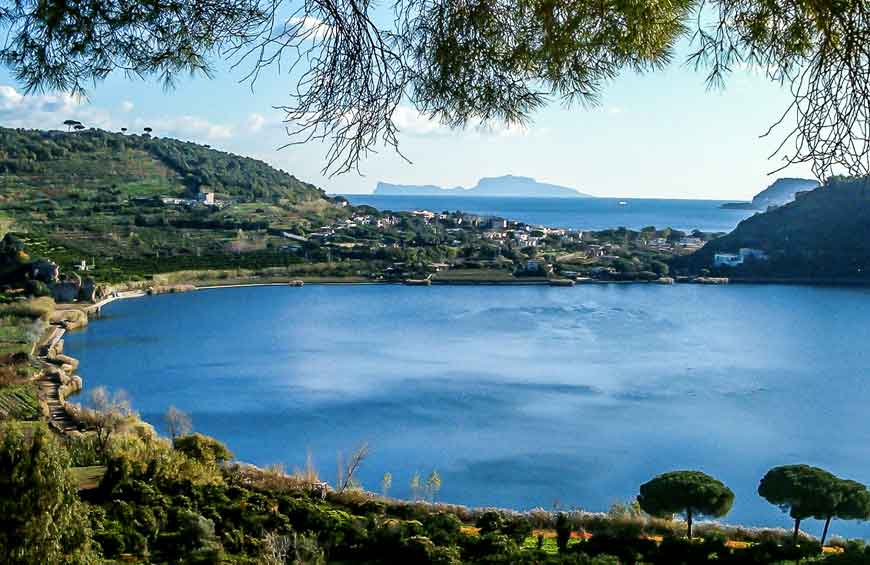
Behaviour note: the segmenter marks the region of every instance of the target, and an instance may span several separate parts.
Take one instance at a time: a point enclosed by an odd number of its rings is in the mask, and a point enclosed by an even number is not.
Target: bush
[[[31,295],[35,297],[48,297],[52,295],[52,293],[48,286],[44,282],[37,280],[28,280],[26,288],[26,292]]]
[[[0,425],[0,563],[11,565],[41,563],[85,563],[94,559],[86,507],[79,501],[69,469],[69,457],[43,424],[30,429],[28,434],[20,425]]]
[[[524,516],[512,516],[505,520],[505,522],[501,530],[504,534],[509,536],[515,543],[522,545],[526,538],[530,536],[533,530],[533,528],[529,520]]]
[[[488,563],[513,563],[518,562],[522,553],[518,545],[511,540],[508,536],[501,534],[487,534],[474,538],[467,538],[463,540],[463,555],[471,561],[478,560],[484,560]]]
[[[504,520],[501,515],[501,514],[495,511],[485,511],[477,520],[475,524],[480,530],[482,535],[500,532],[500,531],[504,524]]]
[[[190,435],[179,437],[174,440],[174,448],[188,456],[202,463],[218,463],[231,460],[234,456],[224,444],[213,438],[197,433]]]
[[[590,556],[608,555],[617,557],[622,565],[631,565],[645,559],[656,555],[656,543],[651,540],[640,538],[627,538],[605,535],[597,535],[584,542],[573,546],[573,550],[581,552]],[[679,563],[682,561],[663,561],[661,563]],[[691,560],[686,563],[693,563]]]
[[[454,515],[447,513],[439,513],[428,516],[423,519],[422,523],[428,534],[428,536],[436,545],[443,546],[453,545],[460,533],[460,529],[462,525],[461,521]]]
[[[66,442],[66,447],[71,459],[71,465],[75,467],[85,467],[98,465],[104,462],[105,460],[93,435],[82,435],[75,437],[69,437]]]

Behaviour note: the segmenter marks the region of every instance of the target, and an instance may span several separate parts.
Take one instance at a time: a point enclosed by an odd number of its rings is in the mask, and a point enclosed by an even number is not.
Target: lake
[[[217,289],[115,302],[104,308],[102,319],[66,338],[66,352],[80,359],[86,391],[100,385],[128,391],[142,416],[163,431],[161,416],[171,403],[192,414],[195,429],[225,441],[241,460],[261,465],[283,463],[288,470],[303,466],[309,450],[324,479],[334,480],[337,451],[349,451],[365,440],[372,448],[360,474],[364,486],[377,491],[384,471],[393,474],[392,496],[408,497],[412,473],[438,470],[444,480],[439,500],[478,506],[607,509],[612,502],[631,500],[640,484],[657,473],[680,468],[701,469],[725,481],[738,496],[727,522],[789,527],[788,517],[756,496],[757,482],[769,467],[803,461],[865,483],[870,482],[870,429],[865,418],[870,401],[870,290],[792,286],[611,285],[482,287],[303,286]],[[834,522],[833,534],[870,537],[867,525]],[[808,521],[804,529],[819,535],[820,525]]]
[[[440,212],[461,210],[468,213],[497,216],[536,225],[586,230],[602,230],[621,226],[637,230],[649,226],[660,228],[670,227],[686,231],[697,229],[708,232],[725,232],[733,230],[740,221],[752,215],[754,211],[721,209],[720,205],[726,201],[710,200],[589,198],[554,198],[419,196],[343,195],[354,205],[370,205],[380,210],[409,211],[420,209]]]

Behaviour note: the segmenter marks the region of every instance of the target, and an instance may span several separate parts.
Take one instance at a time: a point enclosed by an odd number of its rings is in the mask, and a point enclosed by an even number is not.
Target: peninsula
[[[751,202],[731,202],[723,204],[721,208],[765,211],[772,207],[782,206],[795,200],[797,193],[814,189],[819,187],[819,182],[811,179],[789,178],[780,178],[755,196]]]

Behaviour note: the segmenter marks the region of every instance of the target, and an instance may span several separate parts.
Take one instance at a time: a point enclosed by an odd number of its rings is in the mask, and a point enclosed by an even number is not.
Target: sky
[[[785,132],[777,130],[771,138],[759,138],[787,107],[790,97],[784,88],[772,83],[750,68],[733,72],[723,91],[708,91],[703,72],[692,70],[679,55],[666,70],[651,74],[625,73],[605,87],[598,108],[565,107],[557,100],[536,114],[529,128],[495,126],[484,132],[473,128],[454,132],[421,116],[410,106],[400,107],[396,117],[401,130],[400,149],[413,163],[407,163],[387,147],[362,162],[361,174],[351,173],[331,178],[322,174],[326,146],[317,142],[278,149],[288,142],[282,112],[274,106],[290,103],[291,79],[276,72],[261,76],[255,85],[241,82],[245,71],[218,64],[214,78],[194,77],[181,80],[174,90],[165,91],[159,83],[128,79],[119,73],[92,87],[85,101],[56,91],[26,96],[7,69],[0,68],[0,126],[64,130],[63,121],[71,118],[107,130],[154,128],[154,135],[194,141],[220,149],[261,159],[331,193],[371,193],[378,181],[406,184],[433,184],[448,187],[474,185],[480,177],[510,174],[534,177],[540,181],[572,187],[596,196],[617,197],[747,200],[781,176],[813,177],[808,167],[791,167],[771,177],[782,161],[768,158]]]

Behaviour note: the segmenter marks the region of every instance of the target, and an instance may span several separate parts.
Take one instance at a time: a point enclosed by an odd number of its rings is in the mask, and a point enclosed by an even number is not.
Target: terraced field
[[[0,387],[0,420],[8,419],[21,420],[34,420],[38,419],[40,415],[37,391],[36,386],[32,383],[25,383]]]

